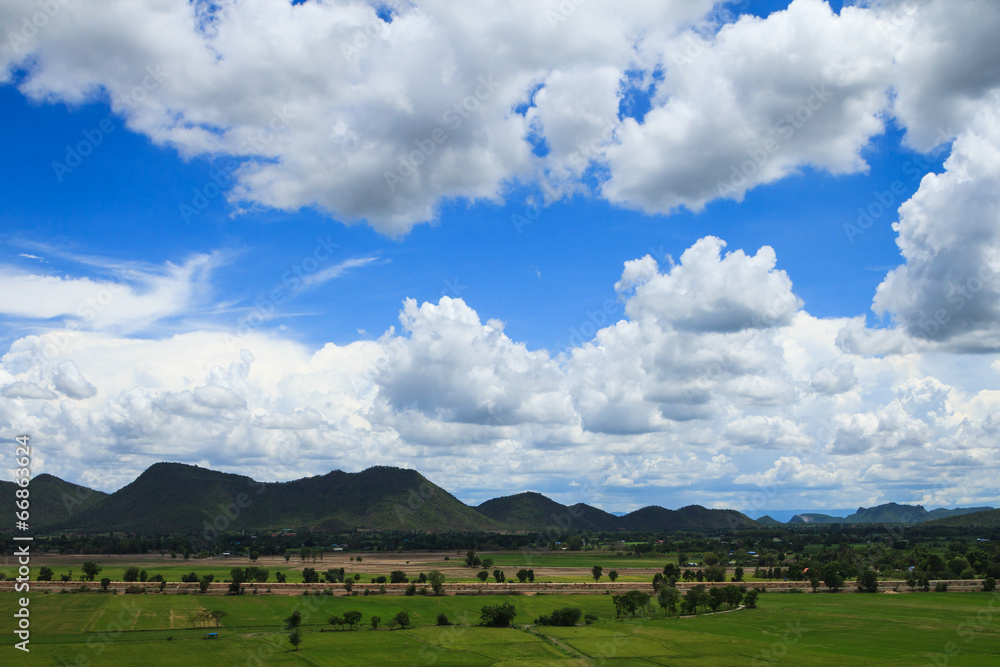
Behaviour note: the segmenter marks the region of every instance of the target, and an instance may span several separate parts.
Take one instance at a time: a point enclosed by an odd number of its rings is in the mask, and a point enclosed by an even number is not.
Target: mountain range
[[[464,503],[414,470],[379,466],[355,473],[339,471],[287,482],[259,482],[248,477],[185,464],[157,462],[129,484],[109,495],[44,474],[31,480],[31,528],[36,531],[123,532],[149,536],[167,534],[212,537],[215,533],[238,530],[271,531],[298,529],[338,531],[381,530],[444,532],[480,531],[485,532],[539,531],[554,536],[566,531],[706,531],[786,526],[766,516],[756,521],[735,510],[721,510],[692,505],[675,510],[652,505],[620,516],[585,504],[563,505],[539,493],[529,492],[492,499],[473,507]],[[889,503],[841,518],[818,514],[798,514],[788,523],[911,523],[967,514],[993,508],[926,511],[923,507]],[[0,510],[13,517],[16,484],[0,481]]]
[[[842,523],[919,523],[995,510],[991,507],[982,507],[949,509],[941,508],[929,511],[920,505],[902,505],[892,502],[870,508],[859,507],[855,513],[844,517],[838,517],[815,513],[796,514],[788,523],[792,524],[797,523],[829,524]]]

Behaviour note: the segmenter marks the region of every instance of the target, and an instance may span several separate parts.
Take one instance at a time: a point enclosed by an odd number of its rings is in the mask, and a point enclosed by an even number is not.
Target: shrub
[[[391,621],[392,624],[399,625],[403,630],[410,624],[410,619],[407,611],[400,611],[395,615]]]
[[[587,613],[584,617],[586,625],[588,625],[598,620],[599,617],[595,614],[591,613]]]
[[[994,577],[989,577],[984,580],[983,585],[983,590],[987,592],[995,591],[996,585],[996,581]]]
[[[491,627],[508,627],[517,614],[516,610],[509,602],[497,605],[488,605],[481,608],[481,620],[484,625]]]
[[[935,592],[946,592],[948,588],[948,582],[940,581],[935,584]]]
[[[436,623],[437,626],[447,626],[451,624],[446,614],[442,613],[437,616]]]

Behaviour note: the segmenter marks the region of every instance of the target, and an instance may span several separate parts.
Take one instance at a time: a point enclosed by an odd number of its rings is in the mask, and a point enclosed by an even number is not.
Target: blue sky
[[[612,17],[605,6],[514,3],[481,20],[439,3],[365,3],[239,6],[204,23],[199,2],[170,10],[116,4],[114,25],[105,30],[71,5],[25,33],[32,3],[14,2],[0,12],[7,39],[0,51],[0,108],[9,131],[0,170],[0,320],[0,431],[38,431],[47,472],[106,489],[117,488],[156,460],[179,460],[276,480],[384,464],[414,467],[470,502],[527,489],[616,509],[697,503],[756,511],[773,507],[844,507],[890,501],[945,505],[1000,502],[993,480],[1000,281],[993,155],[1000,86],[990,28],[998,25],[995,5],[956,9],[941,1],[832,6],[822,1],[637,4]],[[156,45],[136,45],[130,23],[164,36]],[[508,471],[482,484],[484,459]]]
[[[648,254],[677,256],[702,236],[715,235],[751,253],[764,244],[773,246],[811,313],[825,318],[867,314],[874,325],[881,320],[870,313],[871,300],[886,271],[902,262],[888,218],[854,238],[844,228],[897,180],[905,184],[899,202],[911,197],[926,171],[940,171],[946,152],[924,155],[902,147],[898,128],[874,139],[864,153],[870,172],[836,178],[809,168],[783,181],[751,191],[744,202],[714,201],[704,212],[649,215],[611,206],[594,196],[580,195],[546,208],[536,219],[511,220],[524,214],[525,203],[538,189],[517,186],[504,190],[504,203],[444,201],[439,219],[399,239],[389,238],[362,224],[346,226],[313,209],[288,213],[264,210],[236,214],[220,195],[186,221],[182,211],[225,165],[226,160],[183,159],[171,148],[157,146],[127,129],[105,101],[79,105],[31,103],[10,86],[2,89],[5,120],[19,131],[8,142],[9,154],[21,157],[3,163],[6,251],[11,260],[32,268],[32,244],[47,244],[75,253],[162,264],[199,252],[225,251],[233,255],[215,285],[218,300],[245,307],[280,284],[282,274],[311,251],[317,237],[329,237],[340,247],[330,263],[361,257],[378,258],[370,266],[288,302],[277,322],[309,345],[355,340],[360,329],[376,337],[396,323],[400,303],[407,297],[425,301],[459,295],[483,313],[507,322],[509,334],[535,348],[559,349],[585,317],[615,295],[613,288],[624,261]],[[53,162],[65,163],[67,150],[107,119],[113,129],[89,157],[69,173],[57,174]],[[76,273],[81,268],[65,262],[54,267]],[[216,322],[224,326],[227,314],[219,314]]]

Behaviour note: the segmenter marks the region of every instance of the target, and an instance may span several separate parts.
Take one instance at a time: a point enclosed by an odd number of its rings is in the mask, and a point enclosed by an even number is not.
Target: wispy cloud
[[[350,270],[367,266],[379,262],[380,258],[376,256],[372,257],[356,258],[349,259],[323,270],[305,277],[299,290],[300,292],[312,289],[340,277]]]
[[[159,321],[184,315],[207,302],[212,294],[210,278],[215,270],[228,261],[228,254],[221,252],[206,254],[194,254],[180,264],[168,262],[160,266],[119,266],[112,271],[113,277],[85,275],[65,275],[27,271],[15,266],[0,265],[0,317],[23,324],[42,322],[72,324],[77,328],[125,334],[148,329]],[[108,260],[103,267],[113,266],[115,262]],[[89,267],[92,262],[81,262]]]

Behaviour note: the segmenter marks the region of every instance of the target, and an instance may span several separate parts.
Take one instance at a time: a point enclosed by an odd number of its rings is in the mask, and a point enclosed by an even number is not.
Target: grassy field
[[[1000,595],[981,593],[937,593],[890,595],[764,594],[757,609],[682,619],[667,619],[661,614],[645,619],[615,620],[610,596],[449,596],[440,598],[402,597],[123,595],[31,594],[31,663],[50,665],[219,665],[397,665],[737,665],[760,664],[821,665],[996,665],[1000,660]],[[600,617],[593,625],[570,628],[522,627],[538,616],[571,605]],[[518,609],[517,629],[491,629],[476,626],[482,605],[510,602]],[[200,608],[227,611],[216,641],[201,638],[213,628],[192,628],[190,614]],[[292,651],[280,629],[282,619],[295,610],[302,612],[305,634],[299,651]],[[327,617],[354,609],[364,613],[364,630],[328,632]],[[369,617],[377,614],[385,621],[403,609],[409,612],[414,627],[406,630],[368,630]],[[0,616],[12,624],[17,594],[0,593]],[[3,631],[5,656],[14,655],[12,625]],[[435,618],[444,612],[456,626],[435,627]]]

